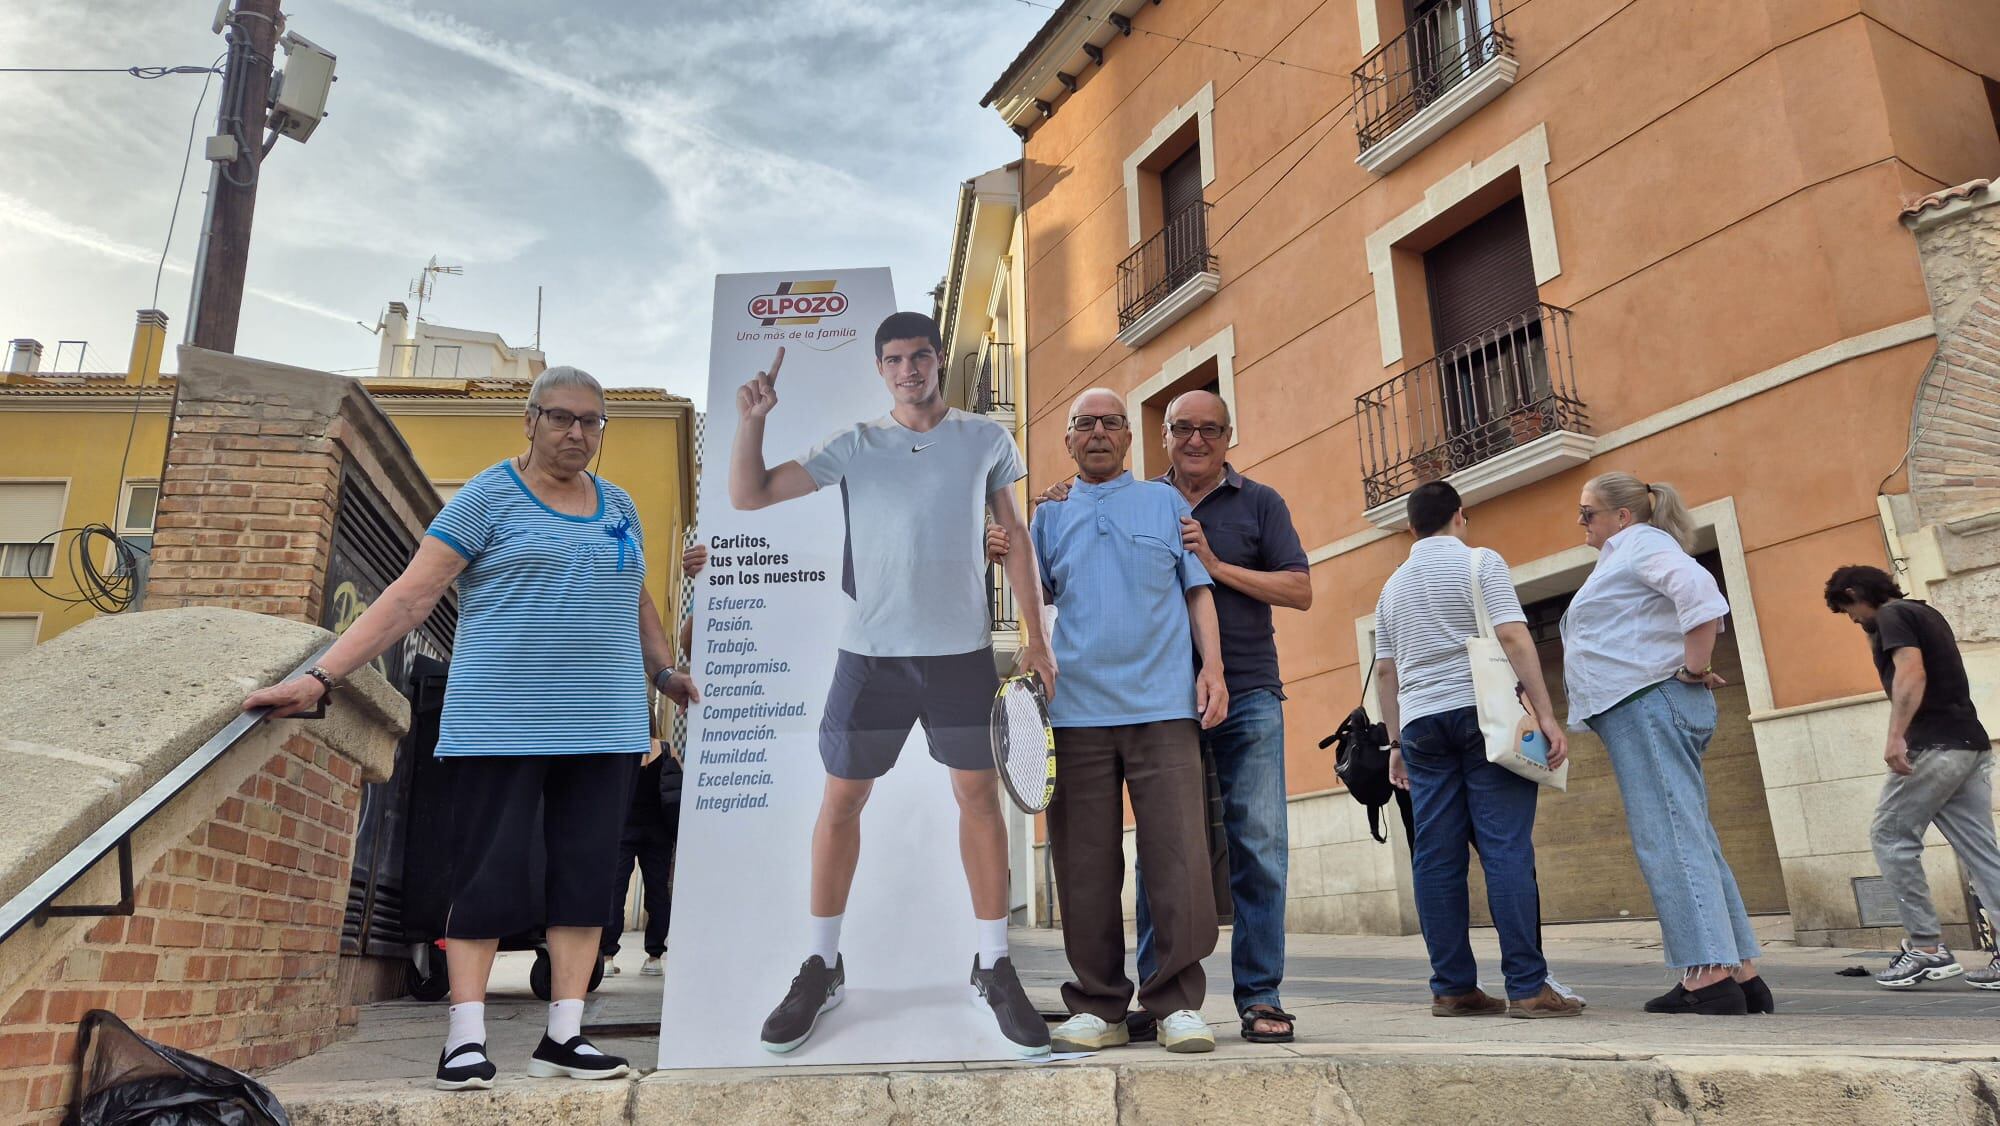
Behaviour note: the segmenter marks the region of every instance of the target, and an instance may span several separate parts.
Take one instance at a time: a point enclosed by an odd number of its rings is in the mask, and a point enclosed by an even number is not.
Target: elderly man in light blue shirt
[[[1199,749],[1200,731],[1224,720],[1228,704],[1210,576],[1182,543],[1181,520],[1190,514],[1186,501],[1171,485],[1136,480],[1123,468],[1132,437],[1122,398],[1110,390],[1093,389],[1080,395],[1071,408],[1065,443],[1080,472],[1066,503],[1041,506],[1030,531],[1048,597],[1059,612],[1053,643],[1064,684],[1050,705],[1056,733],[1057,785],[1048,816],[1066,950],[1075,978],[1062,989],[1071,1017],[1052,1033],[1055,1051],[1092,1051],[1128,1043],[1124,1017],[1135,988],[1126,976],[1121,894],[1124,875],[1122,782],[1129,791],[1154,924],[1157,969],[1137,987],[1138,1004],[1158,1020],[1160,1044],[1171,1052],[1212,1051],[1214,1037],[1199,1014],[1207,987],[1200,960],[1214,950],[1217,932]],[[1198,672],[1189,660],[1190,638],[1201,659]]]

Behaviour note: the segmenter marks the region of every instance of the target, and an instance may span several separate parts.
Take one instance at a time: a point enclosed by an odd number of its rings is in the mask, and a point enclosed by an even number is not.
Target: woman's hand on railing
[[[254,692],[243,701],[242,710],[247,711],[268,707],[272,709],[269,718],[283,718],[313,709],[325,694],[325,686],[311,675],[300,675]]]

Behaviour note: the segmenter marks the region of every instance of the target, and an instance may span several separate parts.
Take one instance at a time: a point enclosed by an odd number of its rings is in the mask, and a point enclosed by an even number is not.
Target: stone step
[[[1809,1123],[1813,1126],[2000,1126],[2000,1061],[1926,1058],[1910,1047],[1883,1047],[1881,1055],[1726,1056],[1668,1055],[1622,1058],[1612,1053],[1547,1054],[1347,1050],[1337,1054],[1273,1059],[1190,1058],[1119,1064],[1078,1061],[1038,1065],[943,1065],[883,1070],[808,1067],[654,1073],[641,1079],[603,1083],[506,1078],[490,1092],[437,1092],[411,1082],[280,1087],[279,1092],[296,1126],[426,1126],[431,1123],[522,1126],[632,1123],[829,1124],[1089,1126],[1246,1122],[1376,1126],[1441,1123],[1450,1126],[1633,1126]]]

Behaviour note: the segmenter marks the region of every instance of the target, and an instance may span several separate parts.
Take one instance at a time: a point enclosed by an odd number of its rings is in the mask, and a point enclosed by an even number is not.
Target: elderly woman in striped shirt
[[[446,939],[453,1005],[436,1081],[442,1089],[489,1088],[497,1071],[485,1052],[484,993],[500,938],[544,925],[553,969],[548,1031],[527,1065],[530,1076],[599,1079],[627,1075],[627,1061],[600,1052],[581,1035],[581,1011],[615,877],[621,823],[605,811],[626,808],[649,737],[648,682],[683,706],[698,696],[690,678],[673,668],[673,646],[646,588],[640,516],[626,492],[590,472],[607,420],[603,390],[595,379],[574,367],[543,371],[532,386],[524,417],[527,451],[487,469],[465,485],[437,515],[406,570],[343,635],[310,673],[254,693],[244,707],[270,706],[279,717],[304,710],[422,623],[455,580],[460,612],[436,755],[451,758],[457,834]],[[536,918],[529,884],[538,808],[546,850],[545,913]]]
[[[1600,551],[1599,561],[1563,616],[1562,635],[1572,729],[1587,727],[1602,739],[1618,783],[1637,859],[1660,918],[1665,959],[1682,977],[1669,993],[1645,1003],[1647,1012],[1719,1015],[1774,1011],[1774,1002],[1754,963],[1760,948],[1711,820],[1702,762],[1718,717],[1712,690],[1726,683],[1709,665],[1729,607],[1712,575],[1689,554],[1694,542],[1694,521],[1673,487],[1616,472],[1594,477],[1582,490],[1578,517],[1588,545]]]

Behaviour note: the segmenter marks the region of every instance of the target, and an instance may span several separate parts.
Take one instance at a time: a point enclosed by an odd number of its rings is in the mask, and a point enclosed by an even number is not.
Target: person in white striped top
[[[1420,924],[1433,965],[1433,1016],[1511,1016],[1529,1018],[1577,1016],[1584,1006],[1552,988],[1538,937],[1540,908],[1532,839],[1539,787],[1487,760],[1465,641],[1479,631],[1472,598],[1479,596],[1550,744],[1550,766],[1566,761],[1566,737],[1554,714],[1534,644],[1506,566],[1497,553],[1485,551],[1474,590],[1472,549],[1463,542],[1468,525],[1459,494],[1446,482],[1429,482],[1410,493],[1407,510],[1416,540],[1409,558],[1386,583],[1376,609],[1376,670],[1386,727],[1400,736],[1391,743],[1390,779],[1411,793],[1416,824],[1412,866]],[[1489,908],[1499,935],[1508,1000],[1490,997],[1480,988],[1469,938],[1468,847],[1476,847],[1487,884]]]

